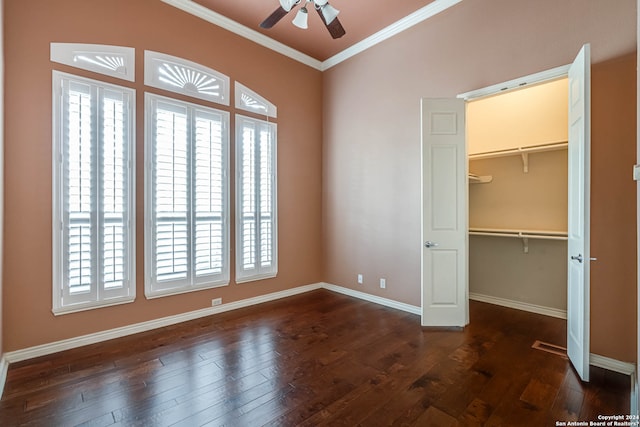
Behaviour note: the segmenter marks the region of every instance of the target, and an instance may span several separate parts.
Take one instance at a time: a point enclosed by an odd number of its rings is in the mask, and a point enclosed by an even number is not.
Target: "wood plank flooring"
[[[582,384],[565,358],[530,347],[537,340],[564,346],[566,331],[565,321],[476,302],[471,302],[471,324],[463,331],[423,331],[417,316],[319,289],[310,293],[11,365],[0,405],[0,425],[63,426],[262,426],[383,426],[400,425],[437,426],[553,426],[557,421],[596,420],[598,415],[629,414],[630,378],[600,370],[592,370],[593,382]]]

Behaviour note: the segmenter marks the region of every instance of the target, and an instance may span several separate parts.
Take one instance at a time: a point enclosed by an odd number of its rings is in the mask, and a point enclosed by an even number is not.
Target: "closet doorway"
[[[589,298],[590,110],[590,64],[589,45],[584,45],[573,64],[459,96],[459,100],[426,98],[422,100],[422,238],[422,326],[465,326],[468,322],[468,299],[471,293],[476,299],[493,297],[493,302],[517,301],[513,295],[519,298],[545,293],[537,283],[532,290],[497,289],[497,293],[507,290],[512,295],[494,296],[481,293],[496,293],[496,289],[470,287],[469,268],[469,240],[478,238],[494,246],[497,240],[517,242],[520,251],[531,260],[533,255],[546,255],[550,252],[558,253],[555,270],[562,276],[560,256],[564,256],[567,297],[565,301],[535,303],[520,301],[520,308],[544,307],[550,303],[558,313],[563,313],[562,304],[567,305],[567,348],[568,356],[582,379],[589,380]],[[467,137],[465,126],[465,102],[524,86],[541,89],[544,81],[564,86],[567,103],[559,121],[565,121],[564,130],[558,134],[546,131],[539,121],[533,120],[534,133],[548,134],[542,140],[521,135],[501,143],[494,131],[510,126],[502,119],[487,127],[490,134],[487,144],[481,148]],[[495,183],[491,168],[502,174],[503,169],[514,169],[507,162],[510,157],[516,159],[524,177],[517,186],[515,175],[500,179],[504,188],[493,191],[479,189],[470,197],[467,183],[468,163],[483,161],[489,164],[487,171],[473,170],[473,186],[490,186]],[[536,187],[531,178],[533,165],[548,169]],[[498,255],[491,270],[510,268],[509,259],[502,261]],[[550,167],[555,164],[562,164],[566,142],[566,169]],[[513,256],[516,252],[512,248],[495,251]],[[473,197],[474,202],[476,211],[469,212],[469,203]],[[562,289],[556,282],[554,292],[557,297]],[[521,274],[549,272],[530,270]],[[560,245],[554,250],[549,249],[551,243]],[[512,127],[523,131],[523,123]],[[536,270],[543,270],[549,267],[545,263]],[[538,206],[539,201],[545,199],[545,207]],[[561,219],[563,210],[567,213],[565,222]],[[488,254],[488,250],[478,250],[478,254]],[[472,156],[467,162],[467,147]],[[565,192],[553,190],[564,186]],[[516,207],[516,200],[525,204]],[[514,280],[507,280],[513,288]],[[519,140],[514,147],[513,139]]]
[[[568,92],[567,77],[470,101],[466,103],[467,135],[467,149],[469,164],[468,210],[469,214],[469,295],[470,299],[567,319],[567,245],[568,165],[567,161],[568,133]]]

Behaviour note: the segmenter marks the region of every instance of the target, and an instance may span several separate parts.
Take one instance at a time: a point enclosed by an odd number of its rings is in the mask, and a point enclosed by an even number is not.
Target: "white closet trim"
[[[558,67],[505,82],[483,88],[460,94],[456,97],[466,100],[464,101],[476,100],[485,97],[491,96],[513,90],[521,89],[526,86],[531,86],[536,84],[548,82],[566,77],[567,76],[570,65],[564,65]]]

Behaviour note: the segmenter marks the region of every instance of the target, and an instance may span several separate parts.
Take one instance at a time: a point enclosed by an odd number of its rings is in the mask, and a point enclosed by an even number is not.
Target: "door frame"
[[[514,79],[506,82],[500,83],[483,88],[471,91],[457,95],[457,98],[463,99],[467,102],[516,90],[543,83],[546,83],[567,77],[571,64],[562,66]]]

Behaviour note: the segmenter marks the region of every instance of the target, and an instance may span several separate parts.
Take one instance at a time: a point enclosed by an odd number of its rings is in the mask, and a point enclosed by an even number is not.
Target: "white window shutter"
[[[102,210],[104,217],[102,223],[102,271],[104,287],[109,290],[121,289],[126,286],[127,254],[128,250],[126,232],[128,225],[127,210],[127,202],[129,194],[128,158],[126,142],[128,136],[125,132],[126,127],[124,122],[125,112],[125,107],[122,95],[116,92],[109,91],[104,94],[103,101],[103,115],[102,174]]]
[[[188,169],[187,110],[170,104],[158,103],[155,110],[154,147],[152,148],[154,169],[154,185],[152,190],[154,198],[154,220],[155,228],[154,239],[155,277],[158,282],[176,281],[184,284],[188,279],[188,204],[189,190]]]
[[[99,306],[132,301],[135,297],[134,227],[130,219],[134,209],[132,184],[133,150],[130,142],[133,119],[135,92],[129,89],[54,71],[54,157],[53,232],[54,274],[53,311],[58,314],[88,309]]]
[[[236,115],[236,163],[237,175],[236,186],[237,190],[236,225],[236,282],[243,282],[273,277],[277,275],[277,239],[276,156],[276,124]]]
[[[89,84],[63,81],[63,115],[64,119],[63,174],[65,178],[63,193],[66,207],[64,211],[67,216],[64,221],[67,228],[64,234],[68,240],[64,247],[64,264],[66,268],[66,277],[64,280],[63,301],[83,301],[86,297],[73,298],[79,294],[96,294],[96,260],[94,256],[94,244],[95,222],[92,217],[94,206],[95,144],[94,124],[96,120],[95,113],[95,92]],[[95,299],[95,295],[86,298]]]
[[[195,192],[194,208],[195,218],[195,273],[198,278],[223,273],[225,260],[226,224],[224,220],[226,204],[225,195],[225,176],[224,135],[224,121],[220,115],[208,113],[201,111],[196,111],[195,124],[194,166]]]
[[[227,132],[228,113],[146,93],[147,105],[147,133],[146,152],[149,157],[146,179],[147,183],[146,211],[148,216],[146,236],[147,252],[153,254],[147,261],[147,279],[145,290],[147,297],[156,297],[228,284],[228,234],[227,230],[228,198],[227,162],[228,140]]]

